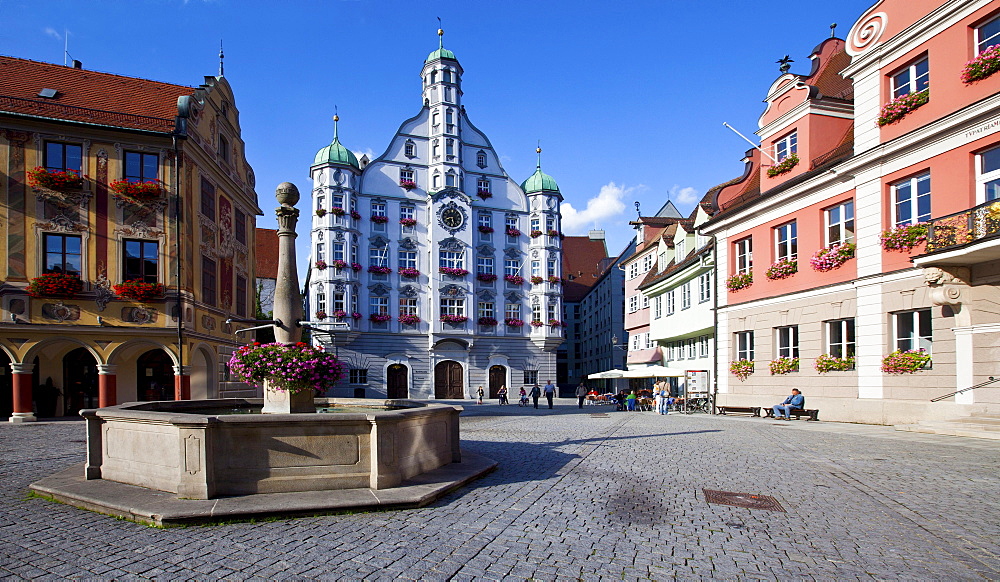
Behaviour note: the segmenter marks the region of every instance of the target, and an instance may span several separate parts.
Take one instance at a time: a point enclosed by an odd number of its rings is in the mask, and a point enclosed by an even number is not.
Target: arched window
[[[440,154],[439,144],[439,140],[435,139],[432,143],[432,155],[434,159],[439,158]]]
[[[437,74],[436,70],[431,72],[430,81],[432,84],[437,82]]]
[[[454,127],[453,110],[449,109],[446,111],[446,115],[447,133],[454,133]]]
[[[477,166],[481,168],[487,167],[487,158],[486,153],[481,149],[477,154]]]
[[[443,73],[443,82],[447,83],[451,83],[452,81],[452,72],[449,70],[444,70]]]
[[[415,157],[415,144],[412,140],[408,140],[405,144],[404,150],[405,156],[411,158]]]
[[[455,187],[457,183],[457,176],[453,170],[449,170],[446,175],[446,186],[451,187]]]
[[[446,155],[450,157],[454,157],[454,140],[449,138],[446,142]]]
[[[434,111],[434,112],[432,116],[432,125],[435,127],[439,126],[440,122],[440,116],[438,111]]]
[[[439,189],[440,187],[440,175],[437,171],[433,176],[433,188],[435,189]]]

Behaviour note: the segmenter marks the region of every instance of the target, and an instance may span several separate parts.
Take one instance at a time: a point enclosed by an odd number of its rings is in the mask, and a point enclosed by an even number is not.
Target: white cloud
[[[364,150],[356,151],[351,150],[359,160],[366,154],[370,160],[375,160],[376,156],[374,152],[371,148],[365,148]]]
[[[58,40],[62,40],[62,35],[57,31],[53,28],[47,26],[44,30],[45,34]]]
[[[671,200],[678,204],[685,205],[693,204],[699,201],[702,195],[693,187],[681,187],[675,184],[675,185],[671,187],[669,194]]]
[[[628,187],[610,182],[600,188],[598,195],[586,201],[586,209],[578,210],[569,203],[562,203],[561,208],[563,230],[568,234],[582,234],[588,229],[601,223],[606,223],[613,217],[621,214],[626,209],[622,198],[635,192],[636,187]]]

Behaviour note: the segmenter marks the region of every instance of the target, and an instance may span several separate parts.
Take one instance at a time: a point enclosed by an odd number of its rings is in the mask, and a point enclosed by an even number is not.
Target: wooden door
[[[408,397],[408,371],[407,367],[401,364],[393,364],[388,367],[387,374],[387,398],[392,399],[404,399]]]
[[[489,385],[489,398],[497,398],[499,394],[499,389],[506,384],[506,367],[498,365],[490,366],[488,379]]]
[[[446,360],[437,364],[435,368],[435,398],[442,399],[465,399],[462,365],[457,362],[450,360]]]

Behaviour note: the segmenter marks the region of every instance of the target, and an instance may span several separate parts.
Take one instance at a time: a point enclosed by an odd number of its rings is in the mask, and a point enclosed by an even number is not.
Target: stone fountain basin
[[[337,399],[316,398],[316,407],[348,407],[359,411],[285,414],[228,414],[217,412],[224,409],[261,409],[263,399],[230,399],[131,403],[80,412],[87,422],[86,479],[102,479],[174,493],[181,498],[202,499],[252,494],[336,490],[361,488],[384,489],[398,486],[402,481],[451,463],[460,463],[459,415],[463,407],[405,400]]]

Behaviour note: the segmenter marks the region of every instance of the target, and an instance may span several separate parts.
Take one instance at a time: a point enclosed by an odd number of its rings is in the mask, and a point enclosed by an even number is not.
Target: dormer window
[[[487,158],[486,154],[483,150],[477,151],[477,166],[481,168],[487,168]]]
[[[797,154],[797,131],[794,131],[774,143],[774,147],[775,157],[779,163],[793,154]]]
[[[997,17],[984,24],[976,29],[976,55],[980,54],[988,48],[996,45],[1000,45],[1000,17]]]
[[[677,261],[679,262],[686,257],[686,239],[681,238],[675,245],[676,251]]]
[[[923,91],[927,89],[929,85],[929,71],[927,58],[925,57],[891,76],[892,84],[893,99],[912,93]]]
[[[416,157],[415,150],[415,143],[411,140],[407,140],[404,147],[404,155],[409,158],[413,158]]]

